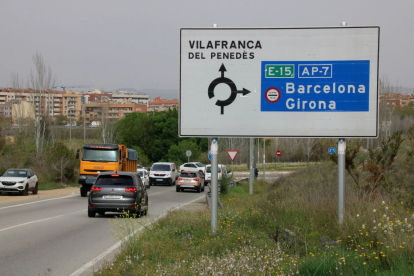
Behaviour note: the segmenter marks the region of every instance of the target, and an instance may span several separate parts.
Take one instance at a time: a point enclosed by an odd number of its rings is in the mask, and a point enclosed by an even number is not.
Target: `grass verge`
[[[107,263],[93,275],[305,275],[414,275],[413,233],[414,215],[406,206],[404,202],[392,202],[384,196],[379,195],[374,198],[366,198],[353,188],[352,181],[348,178],[346,214],[343,225],[337,224],[336,185],[337,181],[336,168],[333,164],[327,163],[317,167],[308,168],[277,180],[273,183],[257,181],[254,185],[254,195],[249,195],[248,185],[234,187],[221,197],[225,207],[219,210],[219,229],[215,235],[210,233],[210,211],[189,212],[185,211],[174,211],[148,228],[132,238],[124,240],[122,252],[117,256],[114,262]],[[127,217],[113,220],[116,236],[122,240],[137,227],[138,221]]]
[[[272,171],[295,171],[303,169],[310,167],[314,167],[319,165],[322,163],[318,162],[281,162],[279,163],[267,163],[265,164],[265,168],[267,172]],[[234,172],[248,172],[248,168],[247,168],[246,164],[241,164],[237,165],[233,165],[234,169]],[[258,168],[261,173],[263,169],[263,164],[261,163],[257,163],[257,168]],[[226,166],[230,171],[232,167],[231,164],[227,164]]]

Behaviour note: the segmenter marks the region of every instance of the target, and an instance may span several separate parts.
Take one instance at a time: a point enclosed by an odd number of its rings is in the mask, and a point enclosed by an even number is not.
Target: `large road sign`
[[[229,157],[231,160],[232,161],[234,161],[235,157],[237,156],[238,152],[237,150],[227,150],[227,153]]]
[[[186,156],[190,157],[192,154],[191,150],[187,150],[186,152]]]
[[[181,28],[180,77],[180,109],[179,136],[243,137],[376,137],[378,133],[378,82],[379,26],[367,27],[284,28]]]
[[[279,150],[277,150],[276,153],[277,156],[281,156],[281,151]]]

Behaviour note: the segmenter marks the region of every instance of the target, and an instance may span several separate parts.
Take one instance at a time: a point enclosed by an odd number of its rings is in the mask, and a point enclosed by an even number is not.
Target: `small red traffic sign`
[[[265,94],[266,100],[272,103],[273,103],[277,102],[280,98],[281,94],[279,90],[279,89],[272,87],[268,89]]]
[[[227,153],[231,160],[232,161],[234,161],[235,157],[237,156],[238,152],[237,150],[228,150]]]
[[[281,151],[279,150],[277,150],[276,153],[277,156],[280,156],[281,155]]]

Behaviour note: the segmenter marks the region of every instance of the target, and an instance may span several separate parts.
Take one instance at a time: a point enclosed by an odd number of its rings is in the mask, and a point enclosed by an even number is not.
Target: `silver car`
[[[142,181],[144,185],[145,186],[151,187],[149,185],[149,174],[147,170],[143,168],[139,169],[137,169],[137,173],[141,178]]]
[[[148,211],[148,198],[147,189],[150,186],[145,186],[137,173],[127,172],[105,172],[99,174],[97,179],[90,191],[88,203],[88,217],[95,217],[96,213],[103,215],[107,212],[128,212],[134,214],[138,217],[142,215],[147,215]]]
[[[12,193],[16,193],[27,196],[30,190],[33,194],[38,194],[38,178],[32,170],[28,169],[8,169],[0,178],[0,193],[3,192]]]

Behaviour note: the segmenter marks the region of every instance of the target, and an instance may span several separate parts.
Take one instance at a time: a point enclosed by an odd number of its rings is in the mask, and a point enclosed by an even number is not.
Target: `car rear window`
[[[131,176],[125,175],[117,175],[119,176],[111,175],[102,175],[101,177],[100,175],[96,181],[95,185],[113,185],[132,186],[133,184],[133,180]]]
[[[207,173],[211,173],[211,166],[207,166],[209,167],[206,167],[206,171]],[[221,173],[221,169],[222,168],[218,167],[218,173]]]
[[[180,177],[197,177],[197,174],[192,172],[182,172],[180,175]]]

